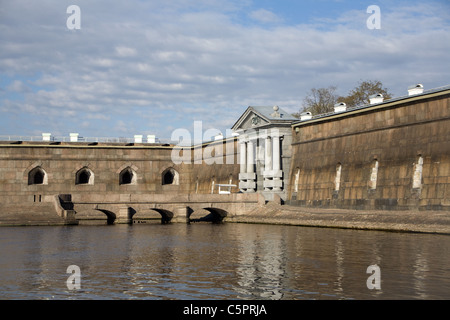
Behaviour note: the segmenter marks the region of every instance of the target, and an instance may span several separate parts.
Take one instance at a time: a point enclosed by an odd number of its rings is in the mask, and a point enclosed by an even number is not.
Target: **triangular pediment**
[[[268,124],[271,122],[264,118],[259,114],[255,112],[250,112],[244,119],[240,127],[240,129],[248,129],[257,127]]]
[[[250,106],[241,116],[232,128],[233,131],[246,130],[266,126],[272,124],[277,124],[284,123],[288,125],[297,119],[277,106],[271,107],[266,106],[254,107]]]
[[[250,108],[246,110],[246,111],[236,123],[232,128],[234,131],[252,129],[250,128],[255,128],[269,124],[270,124],[270,121],[265,117],[261,114],[256,111]]]

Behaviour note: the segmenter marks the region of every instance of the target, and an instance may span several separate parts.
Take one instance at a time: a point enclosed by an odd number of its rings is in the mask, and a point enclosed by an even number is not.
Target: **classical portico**
[[[248,107],[247,109],[232,128],[235,133],[239,134],[239,157],[240,163],[239,186],[241,192],[247,193],[258,192],[263,194],[267,200],[272,200],[274,194],[278,194],[282,199],[285,199],[285,192],[284,187],[287,183],[289,170],[291,135],[291,123],[297,119],[277,106],[273,107]]]

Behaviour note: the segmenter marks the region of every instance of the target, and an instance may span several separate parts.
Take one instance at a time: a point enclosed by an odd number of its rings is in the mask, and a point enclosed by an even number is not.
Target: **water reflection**
[[[278,226],[234,224],[211,225],[207,224],[140,225],[2,228],[0,236],[0,299],[276,299],[450,299],[450,274],[448,268],[450,257],[448,236]],[[67,267],[72,264],[79,265],[82,274],[81,290],[71,291],[66,287]],[[381,270],[381,290],[368,290],[366,283],[368,277],[367,266],[377,264]]]
[[[261,234],[259,231],[246,234],[240,234],[238,241],[238,253],[236,273],[238,280],[238,286],[234,289],[241,294],[237,298],[246,298],[279,299],[283,299],[282,286],[282,282],[284,278],[286,259],[286,253],[283,238],[281,234]]]

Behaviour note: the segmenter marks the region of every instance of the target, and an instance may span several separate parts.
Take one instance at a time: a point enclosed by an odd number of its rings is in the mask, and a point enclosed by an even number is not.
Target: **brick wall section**
[[[289,189],[288,203],[296,205],[367,209],[450,209],[450,95],[447,90],[446,94],[432,95],[428,98],[408,98],[403,100],[370,107],[353,113],[349,111],[346,115],[325,117],[293,126],[293,155],[290,174],[292,182]],[[413,189],[414,171],[420,155],[423,161],[421,188]],[[375,158],[378,162],[378,171],[375,190],[370,189],[370,181]],[[335,191],[336,166],[339,162],[342,166],[341,179],[339,191]],[[300,169],[296,193],[295,178]]]

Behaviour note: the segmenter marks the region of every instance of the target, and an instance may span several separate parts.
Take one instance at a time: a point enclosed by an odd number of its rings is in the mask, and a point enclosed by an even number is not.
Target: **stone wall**
[[[192,152],[192,159],[194,159],[191,171],[192,187],[191,192],[203,194],[217,193],[218,189],[217,184],[232,184],[237,186],[230,189],[232,193],[239,192],[238,184],[239,186],[238,138],[230,138],[225,140],[221,140],[196,147]]]
[[[419,209],[448,210],[450,205],[450,94],[448,90],[424,95],[414,96],[354,110],[299,122],[292,126],[292,146],[289,139],[283,140],[287,151],[283,151],[282,168],[290,168],[284,187],[287,192],[286,203],[293,205],[361,209]],[[128,195],[169,194],[209,194],[218,192],[217,184],[239,184],[239,156],[238,139],[235,137],[201,145],[194,148],[152,144],[100,144],[52,142],[0,142],[0,216],[46,212],[54,205],[55,194],[72,194],[78,200],[98,195],[98,199],[120,199]],[[174,155],[188,155],[185,162],[174,161]],[[240,192],[237,186],[231,189],[232,193]]]
[[[290,173],[291,181],[287,203],[295,205],[346,208],[371,209],[450,209],[450,95],[448,91],[419,97],[411,97],[344,113],[306,121],[293,125],[293,155]]]
[[[182,172],[184,167],[173,165],[170,156],[171,147],[145,147],[118,145],[91,145],[76,143],[46,144],[42,142],[36,143],[25,142],[12,144],[2,143],[0,147],[0,206],[16,206],[18,211],[22,204],[37,204],[41,202],[50,202],[53,196],[59,194],[76,194],[80,196],[96,194],[111,195],[127,194],[162,193],[168,188],[177,192],[189,192],[191,186],[189,177],[180,174],[178,185],[163,186],[161,173],[169,167]],[[32,184],[31,175],[34,168],[39,168],[45,173],[45,181],[41,184]],[[93,174],[89,183],[77,184],[77,173],[84,168]],[[130,184],[120,184],[119,177],[121,172],[128,168],[134,173],[134,177]]]
[[[172,146],[166,146],[111,144],[62,143],[40,142],[0,142],[0,208],[17,211],[25,204],[37,207],[52,201],[55,194],[73,194],[79,199],[88,196],[97,195],[103,199],[114,199],[127,194],[178,194],[218,192],[217,186],[212,189],[212,183],[237,183],[239,167],[236,160],[236,139],[231,139],[228,144],[217,142],[210,145],[206,144],[196,149],[201,151],[200,161],[194,161],[194,156],[200,154],[190,148],[184,151],[192,154],[192,161],[177,164],[172,161]],[[168,170],[176,174],[172,181],[164,181],[164,175]],[[30,179],[36,179],[35,172],[39,171],[45,177],[35,185]],[[121,173],[129,171],[132,177],[129,181],[121,181]],[[83,176],[82,171],[89,172]]]

